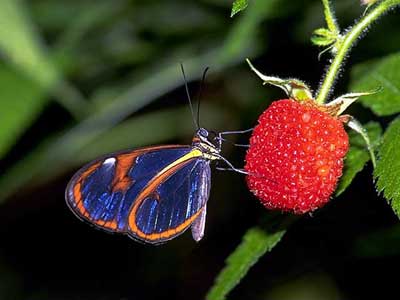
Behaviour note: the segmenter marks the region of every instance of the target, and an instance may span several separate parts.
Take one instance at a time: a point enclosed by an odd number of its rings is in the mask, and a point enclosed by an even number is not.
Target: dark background
[[[1,160],[0,255],[0,299],[157,299],[163,297],[174,299],[203,299],[227,257],[239,243],[242,235],[268,213],[248,191],[242,175],[214,170],[205,238],[196,244],[188,233],[158,247],[139,244],[124,236],[107,234],[80,222],[67,208],[64,198],[66,184],[79,166],[101,154],[120,149],[162,143],[190,143],[194,131],[179,66],[181,61],[187,70],[192,96],[199,91],[199,79],[206,66],[210,68],[201,100],[201,124],[208,129],[219,131],[250,128],[271,101],[284,96],[280,90],[262,86],[243,60],[249,56],[255,65],[266,74],[303,79],[316,89],[327,64],[328,54],[317,60],[319,50],[308,41],[313,29],[323,26],[322,5],[317,1],[265,1],[265,13],[254,12],[252,0],[248,9],[233,19],[229,18],[231,1],[178,1],[89,1],[35,0],[18,2],[23,15],[29,19],[47,60],[53,64],[66,82],[86,100],[72,110],[61,103],[71,95],[64,89],[48,89],[37,83],[46,102],[35,110],[18,132],[14,134]],[[382,298],[396,295],[398,279],[396,273],[400,266],[400,226],[390,207],[375,191],[371,175],[372,167],[367,165],[347,191],[311,216],[305,216],[295,223],[273,251],[261,259],[232,293],[228,299],[365,299]],[[352,52],[336,86],[335,94],[346,93],[352,65],[389,54],[400,49],[400,17],[392,13],[376,24]],[[342,28],[350,25],[362,12],[358,1],[334,1]],[[0,66],[35,82],[36,77],[11,60],[5,52]],[[244,150],[225,143],[224,155],[237,166],[243,165]],[[377,119],[367,110],[355,103],[350,112],[363,122],[373,118],[385,126],[390,119]],[[79,127],[100,111],[105,114],[87,127]],[[93,140],[85,139],[85,133],[97,130],[101,132]],[[125,115],[112,112],[119,100]],[[0,98],[0,103],[5,106],[20,100]],[[234,141],[246,143],[247,135],[238,137]],[[94,21],[84,14],[99,12]],[[80,26],[84,19],[91,25]]]

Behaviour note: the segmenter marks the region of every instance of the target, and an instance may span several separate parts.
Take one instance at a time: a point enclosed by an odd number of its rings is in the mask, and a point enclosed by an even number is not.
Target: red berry
[[[325,112],[311,100],[300,102],[289,99],[284,99],[272,103],[269,107],[258,119],[258,124],[254,129],[250,141],[250,146],[247,152],[245,169],[249,174],[246,178],[250,189],[268,209],[280,210],[300,214],[313,211],[327,203],[337,184],[338,180],[342,174],[343,160],[349,148],[348,136],[340,119]]]

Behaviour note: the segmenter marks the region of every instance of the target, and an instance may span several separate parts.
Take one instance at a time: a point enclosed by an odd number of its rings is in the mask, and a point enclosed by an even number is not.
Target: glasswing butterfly
[[[191,145],[170,145],[154,146],[118,152],[100,157],[81,168],[72,178],[67,187],[65,196],[68,206],[78,217],[103,230],[125,234],[134,239],[143,242],[153,244],[160,244],[176,237],[190,227],[194,241],[200,241],[204,234],[207,202],[209,197],[211,173],[210,162],[217,160],[221,160],[228,164],[230,170],[244,172],[235,168],[221,155],[222,135],[240,132],[231,132],[219,133],[212,140],[209,133],[206,129],[198,127],[198,107],[197,112],[197,122],[193,119],[197,128]],[[193,109],[185,78],[185,85],[193,117]],[[203,82],[206,72],[207,68],[203,75]],[[185,74],[182,67],[184,79]]]

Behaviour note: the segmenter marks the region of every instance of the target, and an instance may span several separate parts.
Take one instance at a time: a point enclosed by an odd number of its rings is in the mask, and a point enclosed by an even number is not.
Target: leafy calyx
[[[292,99],[299,101],[303,101],[313,99],[313,96],[311,90],[306,83],[300,80],[291,78],[289,79],[282,79],[278,77],[264,75],[254,67],[251,63],[249,59],[245,59],[254,73],[263,80],[263,84],[270,84],[278,87],[284,90],[287,96]]]

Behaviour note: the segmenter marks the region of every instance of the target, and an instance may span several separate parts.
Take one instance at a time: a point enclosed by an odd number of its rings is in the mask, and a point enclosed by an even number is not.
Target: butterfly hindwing
[[[156,244],[164,242],[173,238],[182,233],[193,224],[192,233],[195,240],[200,240],[203,235],[206,210],[206,203],[209,197],[210,185],[210,171],[209,161],[200,157],[194,157],[179,164],[177,169],[173,172],[160,173],[159,176],[154,178],[154,185],[150,188],[139,195],[131,210],[129,217],[129,228],[132,236],[146,242]]]

